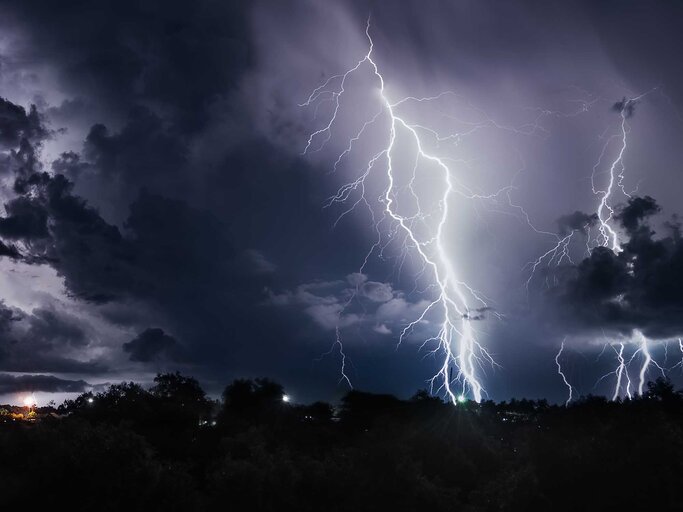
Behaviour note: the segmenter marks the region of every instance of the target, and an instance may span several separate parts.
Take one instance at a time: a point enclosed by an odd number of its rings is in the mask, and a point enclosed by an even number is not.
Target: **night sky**
[[[214,395],[234,378],[266,376],[280,382],[297,401],[336,400],[349,389],[340,366],[357,389],[407,396],[426,386],[444,360],[429,339],[438,334],[438,312],[431,311],[398,343],[401,332],[438,296],[433,278],[397,224],[383,219],[386,162],[381,159],[367,179],[365,198],[356,186],[343,202],[328,200],[363,174],[369,159],[387,144],[386,111],[340,160],[351,139],[378,110],[379,83],[367,61],[349,78],[334,125],[311,139],[333,116],[338,78],[305,106],[315,88],[356,65],[368,53],[367,22],[388,98],[435,98],[404,103],[401,115],[416,125],[430,152],[446,162],[460,193],[452,195],[443,245],[460,278],[485,298],[486,306],[468,299],[470,321],[499,367],[484,363],[476,369],[490,399],[525,397],[564,401],[568,393],[554,361],[562,342],[561,365],[576,394],[613,394],[615,367],[620,343],[632,361],[631,378],[637,380],[644,354],[636,352],[645,338],[652,357],[676,383],[681,381],[679,336],[683,336],[683,247],[680,232],[683,148],[682,4],[675,2],[433,1],[144,1],[1,1],[0,18],[0,266],[0,403],[32,390],[41,403],[126,379],[149,383],[158,371],[176,371],[195,376]],[[623,117],[628,140],[610,222],[621,242],[618,252],[599,244],[598,194],[592,192],[591,174],[603,187],[611,163],[618,157]],[[433,165],[424,164],[414,185],[426,211],[441,212],[437,195],[443,186]],[[414,160],[415,147],[398,137],[393,155],[398,166]],[[532,276],[530,265],[572,232],[566,255],[543,259]],[[410,205],[405,186],[394,198],[399,208]],[[434,226],[430,216],[418,229],[426,240]]]

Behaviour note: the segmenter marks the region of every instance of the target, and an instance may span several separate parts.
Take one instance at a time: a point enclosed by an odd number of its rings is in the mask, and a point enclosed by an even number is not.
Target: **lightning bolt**
[[[622,250],[618,232],[611,225],[615,211],[613,204],[614,194],[618,189],[627,198],[632,197],[632,192],[628,192],[624,187],[625,171],[624,157],[628,148],[628,137],[630,130],[628,119],[633,113],[636,104],[644,97],[660,88],[657,86],[648,91],[634,97],[626,98],[615,104],[620,116],[619,133],[609,137],[603,146],[597,161],[593,167],[591,175],[591,187],[593,194],[599,198],[596,214],[598,225],[598,234],[595,240],[591,240],[589,223],[583,227],[586,238],[586,254],[590,255],[592,250],[591,243],[611,249],[615,254],[619,254]],[[628,361],[624,358],[625,344],[620,342],[618,350],[613,346],[618,362],[616,369],[600,378],[598,382],[610,375],[616,375],[616,383],[612,399],[617,400],[623,388],[622,380],[626,379],[625,395],[631,399],[631,383],[628,368],[639,353],[642,358],[638,383],[638,394],[643,395],[646,376],[650,366],[654,364],[665,376],[665,371],[652,357],[647,339],[641,332],[636,330],[633,335],[639,346]],[[573,237],[577,230],[573,230],[564,236],[555,235],[556,241],[555,245],[525,266],[530,272],[526,284],[527,291],[538,268],[543,264],[559,266],[565,259],[571,263],[570,246]],[[614,140],[619,141],[617,154],[604,171],[599,170],[608,151]],[[598,174],[606,173],[608,177],[605,187],[600,189],[596,183]],[[679,338],[679,348],[683,354],[683,343]],[[559,352],[556,361],[560,373],[558,360]],[[679,364],[683,367],[683,359]],[[544,234],[549,233],[535,230]]]
[[[619,342],[612,346],[617,358],[617,365],[616,369],[603,376],[596,383],[596,387],[598,383],[611,375],[615,375],[616,379],[612,400],[616,401],[623,391],[625,396],[632,400],[633,396],[631,391],[632,383],[629,373],[629,368],[639,355],[641,360],[640,368],[638,372],[638,381],[637,394],[643,396],[646,378],[651,365],[655,366],[665,378],[667,372],[652,356],[648,339],[638,329],[634,333],[638,347],[627,360],[624,354],[626,346],[624,342]],[[679,346],[683,354],[683,342],[679,341]],[[625,378],[626,384],[623,383]]]
[[[428,97],[407,96],[397,100],[391,98],[385,86],[385,79],[374,56],[369,17],[365,29],[368,51],[344,72],[330,77],[311,92],[301,107],[315,106],[315,115],[321,102],[331,103],[331,113],[320,128],[309,134],[302,152],[304,155],[322,150],[332,138],[332,133],[343,110],[343,100],[351,88],[352,76],[369,69],[377,86],[378,109],[369,113],[334,161],[331,172],[336,172],[344,160],[354,151],[354,147],[370,137],[369,133],[379,125],[383,126],[385,142],[375,149],[362,168],[357,178],[343,185],[325,203],[326,208],[336,203],[345,205],[334,225],[358,207],[368,208],[377,237],[359,267],[361,274],[374,254],[384,261],[386,248],[393,242],[401,245],[398,267],[399,273],[409,253],[416,255],[419,268],[412,293],[418,290],[418,279],[428,276],[432,283],[419,293],[432,292],[433,298],[412,322],[405,325],[398,338],[397,347],[422,324],[431,323],[435,315],[438,332],[423,342],[420,348],[429,347],[428,354],[439,355],[441,360],[436,373],[429,381],[433,393],[442,393],[454,404],[462,401],[467,393],[478,403],[485,393],[480,374],[485,371],[485,366],[499,366],[481,342],[473,321],[481,319],[483,310],[501,317],[489,304],[489,300],[462,280],[446,248],[452,201],[456,197],[505,205],[534,231],[557,239],[557,248],[546,255],[553,264],[571,260],[569,248],[574,232],[565,238],[537,229],[522,206],[515,204],[511,196],[518,171],[510,184],[491,194],[476,193],[461,181],[449,166],[449,161],[469,166],[467,161],[438,156],[436,151],[445,144],[457,145],[466,137],[484,128],[497,129],[524,136],[546,137],[550,132],[541,124],[546,117],[571,118],[586,112],[599,99],[595,98],[573,100],[579,108],[566,112],[537,107],[526,109],[534,115],[530,122],[515,126],[499,123],[482,110],[466,102],[467,109],[481,117],[476,120],[462,119],[442,112],[442,118],[453,120],[465,127],[458,133],[442,133],[420,122],[415,122],[404,115],[404,107],[437,101],[446,97],[461,97],[450,90]],[[440,178],[438,208],[425,210],[426,198],[417,185],[418,177]],[[368,197],[367,179],[379,172],[386,184],[376,200]],[[402,183],[401,169],[408,164],[409,182]],[[376,202],[380,204],[381,214],[377,216],[372,206]],[[406,165],[404,153],[407,148],[413,151]],[[535,269],[542,261],[537,262],[529,264]],[[455,379],[451,378],[453,367],[456,371]],[[406,214],[406,205],[413,209]],[[406,194],[409,202],[404,204]]]
[[[562,342],[559,350],[555,357],[555,361],[557,368],[558,373],[561,377],[564,383],[568,389],[568,397],[565,403],[565,407],[569,404],[573,397],[573,388],[567,379],[562,369],[559,359],[564,349],[564,342],[566,341],[566,337]]]
[[[337,221],[363,203],[370,210],[377,234],[377,239],[362,262],[361,271],[376,251],[381,257],[386,246],[392,239],[402,238],[404,254],[409,250],[416,252],[423,268],[418,274],[430,273],[433,281],[429,288],[435,291],[435,298],[427,304],[416,320],[408,324],[400,334],[397,346],[430,314],[439,314],[438,333],[424,342],[423,346],[431,342],[436,343],[430,353],[442,355],[442,360],[435,375],[429,381],[433,393],[442,393],[455,405],[468,393],[478,403],[485,393],[479,374],[484,362],[497,365],[492,356],[480,342],[472,321],[479,311],[490,309],[487,301],[472,288],[460,279],[446,249],[446,234],[452,197],[456,194],[472,199],[487,199],[501,193],[484,196],[475,194],[457,181],[444,159],[427,149],[422,133],[435,138],[437,143],[450,139],[456,140],[484,126],[476,123],[464,134],[442,137],[435,131],[410,121],[400,113],[402,105],[436,100],[450,92],[430,97],[419,98],[410,96],[396,101],[390,99],[385,87],[385,80],[373,55],[374,45],[370,32],[370,18],[364,31],[368,41],[368,51],[355,65],[343,73],[331,77],[313,91],[301,106],[310,106],[322,98],[332,102],[332,113],[324,126],[310,134],[302,154],[321,150],[331,138],[350,76],[364,68],[369,68],[377,84],[380,108],[366,120],[335,161],[334,171],[371,126],[383,121],[387,123],[386,142],[368,161],[359,177],[343,186],[329,200],[327,204],[346,203],[355,192],[359,196],[341,215]],[[438,205],[435,211],[423,211],[421,194],[414,187],[418,174],[436,171],[441,181]],[[382,172],[386,185],[377,201],[382,205],[382,217],[377,221],[366,194],[366,181],[373,171]],[[414,149],[410,181],[404,187],[399,184],[396,150],[400,147]],[[412,198],[415,214],[402,213],[399,203],[399,195],[406,190]],[[383,246],[380,224],[389,223],[389,241]],[[450,378],[450,367],[457,369],[455,380]],[[342,346],[338,330],[336,343]]]
[[[597,239],[598,245],[611,248],[615,253],[621,252],[621,246],[617,232],[610,224],[614,214],[614,208],[611,202],[615,188],[619,188],[624,196],[630,198],[631,194],[624,187],[625,171],[624,156],[627,150],[630,127],[627,120],[632,114],[637,102],[649,94],[659,89],[658,86],[633,98],[625,98],[617,104],[620,116],[619,134],[609,137],[605,143],[598,159],[592,170],[591,179],[591,185],[593,194],[599,197],[597,212],[599,224],[599,235]],[[608,176],[606,187],[602,189],[596,185],[596,175],[601,174],[598,170],[609,147],[615,139],[619,140],[617,156],[610,164],[607,172]]]
[[[553,265],[558,266],[565,260],[573,263],[569,252],[569,248],[574,234],[577,230],[572,230],[570,233],[563,237],[554,234],[557,240],[556,244],[547,251],[541,255],[536,260],[528,262],[523,268],[523,271],[528,268],[530,269],[529,276],[525,284],[525,287],[528,294],[531,282],[539,266],[545,262],[549,266]]]
[[[335,340],[329,350],[316,359],[317,362],[330,355],[337,349],[338,349],[341,358],[340,369],[340,377],[338,384],[346,382],[350,389],[354,389],[352,383],[346,371],[347,357],[344,351],[344,347],[341,339],[339,326],[336,330]]]
[[[628,135],[630,131],[630,126],[627,120],[632,114],[636,104],[644,97],[658,90],[658,86],[631,98],[625,98],[616,104],[620,116],[619,133],[608,137],[592,170],[591,177],[591,192],[599,198],[596,214],[598,219],[598,234],[595,240],[591,240],[590,231],[590,223],[583,227],[586,238],[586,254],[592,251],[591,244],[607,247],[617,254],[622,251],[618,232],[611,225],[615,210],[612,202],[617,188],[627,198],[632,197],[632,192],[627,191],[624,184],[625,170],[624,157],[628,148]],[[537,229],[531,226],[537,233],[554,236],[556,240],[555,245],[536,259],[527,263],[522,270],[530,269],[529,276],[525,284],[527,291],[537,270],[544,262],[549,266],[561,264],[565,260],[572,262],[569,252],[573,236],[577,230],[573,230],[564,236]],[[607,153],[614,140],[619,140],[617,155],[609,164],[606,171],[599,170]],[[599,188],[597,181],[598,176],[605,173],[609,176],[605,188]]]
[[[682,372],[683,372],[683,340],[682,338],[678,338],[678,344],[679,350],[681,354],[681,360],[677,363],[670,369],[672,369],[680,367]]]
[[[627,150],[630,127],[627,121],[638,101],[660,88],[655,87],[650,90],[632,98],[625,98],[614,106],[619,106],[620,122],[619,134],[608,138],[593,169],[591,176],[592,192],[600,198],[597,210],[599,236],[596,240],[597,244],[609,248],[617,255],[622,250],[617,231],[610,224],[614,214],[614,208],[611,203],[613,193],[617,187],[624,196],[630,198],[631,194],[624,187],[624,175],[626,168],[624,162],[624,155]],[[651,364],[655,365],[665,377],[665,371],[652,357],[646,337],[639,331],[635,331],[635,338],[639,342],[639,346],[627,363],[623,357],[624,349],[624,344],[620,342],[620,348],[617,354],[618,365],[614,373],[617,379],[613,400],[618,398],[621,387],[622,375],[627,377],[626,396],[631,399],[630,387],[631,383],[628,373],[628,366],[638,354],[642,354],[642,364],[639,372],[638,393],[642,397],[647,373]],[[596,187],[596,175],[608,148],[614,139],[619,139],[619,147],[616,158],[609,164],[607,185],[603,190]],[[679,345],[683,353],[683,346],[679,339]]]
[[[620,391],[622,387],[622,379],[625,374],[626,380],[626,386],[625,390],[626,396],[630,399],[632,398],[631,391],[631,382],[623,355],[625,347],[623,343],[619,343],[619,351],[614,350],[617,354],[618,366],[616,371],[616,384],[612,400],[616,401],[619,396]]]
[[[665,378],[665,370],[653,359],[649,349],[649,344],[647,338],[639,331],[635,331],[636,338],[640,343],[639,349],[635,351],[631,359],[632,360],[638,353],[642,354],[642,359],[643,359],[639,373],[639,377],[638,394],[642,396],[643,394],[646,376],[650,366],[652,364],[658,368]]]
[[[630,399],[632,398],[631,387],[632,383],[628,371],[628,367],[631,360],[627,362],[624,356],[625,344],[622,342],[614,344],[608,344],[612,349],[615,352],[618,363],[616,369],[600,377],[596,382],[595,387],[602,381],[612,375],[616,376],[616,380],[612,400],[616,401],[619,397],[623,389],[626,396]],[[626,385],[624,389],[623,383],[624,377],[626,380]],[[620,347],[617,350],[616,346]]]

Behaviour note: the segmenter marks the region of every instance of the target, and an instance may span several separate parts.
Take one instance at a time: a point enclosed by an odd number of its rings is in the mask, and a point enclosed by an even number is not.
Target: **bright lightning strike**
[[[585,238],[586,253],[590,255],[593,245],[608,248],[616,254],[623,251],[617,230],[612,226],[615,210],[613,201],[615,193],[618,189],[625,198],[632,198],[632,192],[627,192],[624,184],[626,167],[624,163],[624,158],[628,148],[628,137],[630,130],[628,119],[633,115],[636,104],[643,98],[659,88],[655,88],[632,98],[625,97],[613,106],[620,114],[619,133],[609,137],[603,146],[597,161],[592,170],[591,179],[592,192],[600,199],[595,214],[598,230],[598,236],[591,241],[590,222],[582,228]],[[638,376],[638,394],[643,395],[646,376],[651,365],[656,366],[664,376],[665,371],[650,354],[648,339],[639,331],[634,331],[634,337],[638,347],[627,361],[624,355],[625,343],[618,343],[618,349],[612,346],[617,356],[617,365],[616,369],[600,378],[598,382],[610,375],[616,375],[616,382],[612,399],[616,400],[623,392],[626,397],[632,398],[631,381],[629,374],[629,366],[639,354],[642,360]],[[556,241],[555,245],[525,266],[530,272],[526,284],[527,291],[537,270],[542,264],[559,266],[563,261],[572,262],[570,251],[573,237],[580,230],[575,229],[562,236],[554,234]],[[614,140],[618,140],[618,149],[615,157],[603,171],[599,170],[606,155]],[[569,386],[561,370],[558,359],[563,349],[564,341],[555,359],[558,368],[558,372],[563,378],[565,385]],[[606,182],[601,189],[596,183],[599,174],[607,174]],[[683,342],[679,339],[679,347],[683,354]],[[552,234],[533,228],[537,233]]]
[[[560,363],[559,359],[564,349],[564,341],[563,339],[559,350],[555,357],[555,361],[557,368],[558,375],[560,375],[565,385],[568,389],[568,397],[565,403],[565,407],[569,404],[573,397],[573,388],[567,379],[562,369],[561,363]]]
[[[610,248],[616,255],[622,251],[618,231],[611,225],[615,211],[613,203],[615,192],[619,189],[625,198],[631,198],[633,192],[628,192],[624,184],[626,167],[623,161],[628,148],[628,136],[630,132],[630,126],[628,120],[633,114],[637,103],[646,96],[658,90],[658,86],[650,90],[639,95],[629,98],[625,97],[614,105],[620,116],[620,120],[618,134],[611,135],[604,144],[597,161],[592,169],[591,178],[591,190],[599,199],[596,213],[598,228],[598,234],[595,239],[591,239],[591,226],[588,222],[581,230],[585,237],[585,253],[590,254],[593,245]],[[535,231],[541,234],[554,236],[556,240],[555,245],[536,259],[526,264],[525,269],[530,269],[529,277],[526,283],[527,291],[539,266],[544,263],[548,266],[558,266],[564,261],[571,263],[570,246],[577,230],[573,230],[564,236],[539,230],[531,226]],[[617,153],[615,157],[604,170],[600,170],[604,160],[615,140],[619,141]],[[597,183],[600,174],[607,174],[607,179],[602,189]]]
[[[624,350],[624,343],[619,343],[619,350],[617,353],[618,366],[616,372],[616,383],[614,393],[612,399],[614,401],[618,399],[622,386],[622,379],[625,375],[626,381],[625,391],[626,395],[630,400],[632,398],[631,391],[631,381],[625,364],[625,360],[623,356]]]
[[[440,314],[439,329],[436,336],[424,342],[437,342],[431,353],[442,355],[443,359],[436,374],[430,380],[432,391],[438,393],[442,391],[455,404],[468,393],[479,403],[485,393],[479,373],[484,362],[495,365],[494,359],[479,341],[472,320],[490,308],[484,298],[460,279],[446,249],[446,233],[452,197],[456,194],[473,199],[491,197],[473,194],[456,180],[446,161],[429,150],[424,140],[425,134],[441,142],[449,138],[458,139],[463,134],[441,137],[433,130],[412,122],[400,112],[404,105],[436,100],[445,94],[426,98],[406,97],[397,101],[390,99],[385,87],[385,80],[373,56],[373,42],[368,21],[365,32],[368,42],[368,51],[354,66],[343,73],[331,77],[313,91],[301,106],[309,106],[322,99],[332,102],[332,113],[323,127],[311,133],[303,150],[304,154],[322,149],[332,136],[332,130],[339,114],[349,78],[363,68],[369,68],[376,82],[381,106],[379,111],[369,117],[336,160],[334,170],[351,151],[355,144],[363,138],[369,128],[381,122],[386,122],[385,142],[367,162],[360,176],[344,186],[330,199],[329,203],[345,203],[355,192],[359,197],[340,215],[340,219],[362,203],[370,210],[378,237],[365,258],[361,272],[372,253],[383,251],[380,223],[389,222],[390,238],[404,237],[404,251],[412,250],[416,252],[425,272],[431,273],[436,297],[427,305],[417,319],[404,328],[398,340],[399,345],[429,314]],[[414,187],[418,174],[437,172],[441,180],[439,201],[435,211],[423,211],[421,193]],[[382,172],[386,185],[378,200],[383,210],[382,218],[376,221],[366,193],[366,181],[372,172]],[[412,177],[407,185],[400,185],[398,174],[400,164],[396,149],[400,148],[413,148]],[[415,212],[411,215],[402,212],[399,196],[407,190],[410,194]],[[351,384],[344,371],[343,348],[337,329],[337,340],[342,356],[342,379]],[[451,380],[450,368],[456,368],[457,376]],[[473,125],[470,132],[478,129],[479,125]]]
[[[604,145],[596,163],[593,167],[591,177],[591,186],[593,194],[599,197],[599,203],[596,211],[599,235],[594,242],[600,246],[607,247],[617,254],[622,251],[618,233],[610,224],[614,214],[614,208],[612,204],[613,195],[615,188],[619,188],[624,195],[630,199],[631,195],[624,187],[625,172],[624,157],[628,144],[628,136],[630,129],[627,119],[632,115],[637,102],[655,89],[632,98],[625,98],[616,104],[621,118],[619,131],[619,135],[613,135],[607,139]],[[571,261],[569,250],[575,230],[562,237],[555,234],[557,241],[555,245],[535,260],[527,264],[526,268],[530,268],[530,273],[526,285],[527,291],[538,267],[545,261],[549,267],[554,263],[559,266],[563,260]],[[607,171],[598,171],[611,144],[616,138],[620,141],[617,155],[609,166]],[[598,188],[596,181],[598,175],[606,172],[608,176],[607,182],[604,189]],[[589,254],[591,250],[590,225],[586,225],[584,229],[586,236],[586,249]]]
[[[679,350],[681,354],[681,360],[672,367],[671,369],[678,368],[680,367],[682,372],[683,372],[683,340],[682,338],[678,338],[678,344]]]
[[[632,399],[633,397],[632,388],[633,384],[629,372],[629,368],[639,355],[641,360],[638,375],[637,395],[643,396],[647,375],[651,366],[654,366],[661,372],[662,376],[666,376],[665,370],[652,356],[648,339],[639,331],[635,331],[635,340],[638,344],[638,348],[634,350],[630,358],[625,357],[626,344],[622,341],[611,346],[616,355],[617,363],[616,369],[598,379],[598,383],[610,376],[614,375],[616,379],[612,400],[615,401],[622,396]]]
[[[340,378],[337,384],[341,384],[342,382],[346,382],[350,389],[354,389],[352,383],[346,371],[347,359],[344,349],[340,334],[339,327],[337,327],[335,340],[330,349],[319,357],[316,361],[321,361],[325,357],[332,354],[337,348],[341,358],[340,373]]]
[[[628,136],[630,129],[627,119],[633,114],[637,102],[647,95],[659,88],[656,87],[633,98],[624,98],[615,105],[619,112],[621,118],[619,135],[608,138],[594,167],[591,177],[592,192],[600,198],[597,210],[599,236],[596,241],[598,245],[610,248],[616,255],[622,251],[618,234],[610,224],[614,213],[614,208],[611,203],[613,193],[615,188],[619,188],[624,196],[630,198],[631,194],[624,189],[624,175],[625,171],[624,156],[628,146]],[[616,400],[619,396],[622,385],[622,378],[624,374],[627,380],[625,392],[627,397],[631,398],[631,383],[627,368],[637,354],[641,353],[643,361],[639,373],[638,394],[642,396],[644,388],[646,375],[652,363],[665,375],[664,370],[651,356],[647,339],[640,331],[636,331],[635,336],[639,343],[639,347],[627,363],[623,357],[624,349],[624,344],[620,342],[620,348],[617,354],[618,367],[612,372],[617,378],[613,399]],[[609,166],[606,186],[603,190],[596,187],[596,177],[603,158],[614,137],[619,140],[619,148],[616,157]]]
[[[641,354],[643,359],[639,374],[638,394],[642,396],[643,394],[646,376],[650,366],[652,364],[659,369],[665,378],[665,370],[653,359],[649,349],[648,339],[639,331],[635,331],[636,337],[640,343],[639,349],[635,351],[631,360],[639,353]]]
[[[599,225],[598,229],[600,234],[597,240],[598,245],[611,248],[616,254],[622,251],[617,231],[610,225],[614,212],[614,208],[612,204],[613,194],[616,188],[620,189],[624,196],[630,198],[632,193],[627,192],[624,186],[625,172],[624,156],[628,147],[628,135],[631,131],[627,119],[633,115],[636,104],[644,97],[660,88],[655,87],[650,90],[632,98],[624,98],[613,107],[619,111],[620,117],[619,134],[609,137],[603,146],[601,153],[592,171],[591,178],[592,193],[600,198],[597,210]],[[596,184],[596,176],[602,173],[598,170],[609,147],[616,138],[619,142],[618,151],[616,156],[607,169],[607,182],[604,188],[599,188]]]

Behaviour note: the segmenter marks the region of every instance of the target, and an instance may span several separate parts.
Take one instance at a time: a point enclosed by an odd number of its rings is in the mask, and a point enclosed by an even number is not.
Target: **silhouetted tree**
[[[314,420],[324,422],[329,421],[332,419],[334,412],[333,407],[328,403],[319,401],[304,407],[302,407],[304,416]]]
[[[680,510],[680,482],[683,475],[683,398],[665,378],[649,383],[645,397],[615,402],[593,396],[582,397],[569,407],[550,405],[544,400],[450,404],[421,390],[408,400],[351,390],[342,400],[338,417],[328,403],[297,405],[283,402],[283,386],[267,379],[237,380],[225,388],[219,425],[200,423],[195,416],[211,404],[197,380],[176,373],[158,374],[149,392],[135,383],[119,383],[99,393],[85,393],[61,406],[58,419],[38,410],[39,421],[26,423],[11,405],[0,424],[0,494],[6,507],[25,507],[28,495],[36,503],[66,504],[70,510],[223,510],[258,512],[293,510],[300,512],[441,511],[463,510],[467,512],[613,510]],[[638,473],[637,485],[626,485],[628,469],[648,468]],[[66,494],[64,489],[78,489],[78,499]]]
[[[654,382],[650,381],[647,385],[647,390],[645,394],[646,398],[667,402],[670,402],[681,399],[681,395],[674,390],[674,386],[669,379],[666,379],[662,377],[658,377]]]
[[[288,405],[283,402],[284,390],[281,385],[266,378],[258,378],[254,380],[248,379],[238,379],[226,387],[222,395],[223,403],[219,421],[225,422],[232,418],[249,418],[253,421],[266,418],[283,411],[283,407]]]
[[[186,417],[197,423],[203,420],[207,420],[211,412],[212,404],[197,380],[191,377],[185,377],[177,372],[171,373],[158,374],[154,380],[155,385],[150,390],[151,395],[157,399],[166,414]]]

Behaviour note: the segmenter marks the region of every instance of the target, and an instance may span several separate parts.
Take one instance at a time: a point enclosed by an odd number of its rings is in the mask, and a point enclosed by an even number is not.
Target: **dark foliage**
[[[123,383],[96,394],[86,393],[60,406],[57,414],[44,414],[35,422],[0,421],[0,493],[6,506],[62,504],[70,510],[382,511],[477,511],[679,510],[679,485],[683,472],[683,395],[663,378],[651,383],[643,397],[616,403],[588,395],[569,407],[553,406],[542,400],[447,404],[421,390],[408,401],[356,391],[348,393],[337,410],[321,401],[305,407],[283,401],[283,387],[267,379],[236,380],[225,389],[221,405],[208,399],[196,380],[176,373],[158,375],[150,391],[132,383]]]

